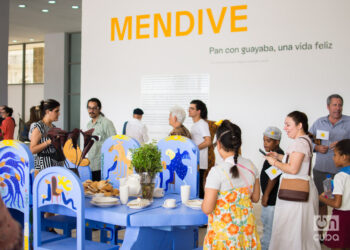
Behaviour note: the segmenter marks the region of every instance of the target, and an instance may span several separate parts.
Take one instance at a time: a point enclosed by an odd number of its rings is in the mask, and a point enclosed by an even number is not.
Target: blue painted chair
[[[112,184],[114,188],[119,188],[119,179],[125,177],[135,172],[131,168],[131,149],[134,149],[140,147],[140,145],[137,140],[134,139],[125,135],[116,135],[107,139],[103,144],[101,150],[101,179],[109,180]],[[118,231],[124,228],[110,224],[102,224],[98,222],[89,221],[89,227],[94,228],[101,229],[101,242],[114,241],[115,244],[122,243],[122,240],[118,240]],[[107,238],[107,231],[109,231],[111,236]]]
[[[66,249],[64,250],[75,249],[81,250],[86,249],[102,250],[107,249],[119,249],[119,246],[96,242],[85,240],[85,213],[84,192],[81,182],[75,174],[69,170],[61,167],[51,167],[41,171],[34,180],[33,195],[34,225],[34,249]],[[46,209],[51,208],[51,212],[58,213],[57,208],[61,206],[60,211],[64,211],[64,213],[72,213],[76,215],[77,234],[77,238],[68,238],[56,240],[49,242],[43,242],[41,235],[41,212],[47,211]]]
[[[30,207],[32,202],[31,197],[31,182],[33,178],[31,175],[31,171],[34,167],[34,162],[33,157],[27,146],[23,143],[13,140],[4,140],[0,142],[0,192],[3,200],[6,206],[15,219],[21,224],[24,229],[24,249],[29,249],[30,243],[30,233],[31,229],[30,216]]]
[[[179,136],[169,136],[159,141],[157,145],[160,150],[162,155],[161,158],[164,170],[158,174],[156,180],[156,186],[164,189],[166,193],[181,193],[181,185],[191,185],[190,194],[190,198],[198,198],[199,182],[198,170],[199,160],[199,151],[197,146],[193,142],[193,141],[185,137]]]
[[[137,140],[134,139],[125,135],[116,135],[109,138],[103,143],[101,151],[101,174],[102,179],[107,179],[113,184],[114,188],[119,188],[119,179],[127,176],[135,172],[131,167],[131,156],[132,154],[130,150],[140,147],[140,145]]]

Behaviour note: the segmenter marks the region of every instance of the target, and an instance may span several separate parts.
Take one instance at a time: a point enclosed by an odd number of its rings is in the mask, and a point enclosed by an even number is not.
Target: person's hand
[[[276,159],[277,159],[278,155],[278,153],[274,152],[269,152],[265,155]]]
[[[332,151],[333,150],[338,142],[339,141],[334,141],[336,142],[331,143],[329,147]]]
[[[327,153],[327,152],[329,148],[328,146],[322,145],[315,145],[315,151],[316,151],[323,154]]]
[[[265,158],[271,166],[275,165],[273,164],[276,163],[277,159],[273,157],[269,156],[265,156]]]
[[[261,204],[263,205],[261,206],[267,207],[268,205],[268,199],[269,197],[268,196],[264,194],[262,198]]]
[[[319,195],[319,199],[326,198],[326,195],[324,191],[323,193]]]
[[[50,138],[49,140],[45,141],[45,143],[47,147],[52,144],[52,142]]]

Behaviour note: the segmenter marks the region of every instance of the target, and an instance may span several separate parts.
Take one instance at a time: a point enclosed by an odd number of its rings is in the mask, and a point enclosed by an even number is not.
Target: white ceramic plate
[[[113,203],[96,203],[92,200],[89,202],[95,206],[102,207],[104,208],[111,207],[115,206],[119,204],[119,202]]]
[[[160,198],[164,197],[164,194],[155,194],[154,192],[153,197],[154,198]]]
[[[119,202],[119,199],[118,198],[110,197],[98,196],[94,196],[92,199],[93,202],[96,203],[100,204],[117,203]]]
[[[162,207],[168,209],[172,209],[178,207],[176,205],[172,207],[165,206],[163,203]]]
[[[197,200],[189,200],[184,204],[188,207],[193,209],[200,210],[201,208],[201,207],[203,200],[195,199]]]
[[[140,198],[133,200],[127,203],[127,205],[129,208],[136,209],[141,209],[147,207],[151,205],[151,202],[149,200],[143,199],[138,199]]]

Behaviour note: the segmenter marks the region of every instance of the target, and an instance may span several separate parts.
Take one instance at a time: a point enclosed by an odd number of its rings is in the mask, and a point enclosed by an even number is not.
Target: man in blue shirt
[[[317,138],[314,146],[314,150],[316,153],[316,160],[313,172],[314,181],[319,194],[323,193],[323,180],[325,180],[328,175],[334,176],[338,171],[333,162],[333,149],[337,142],[343,139],[350,139],[350,116],[342,115],[343,103],[343,98],[337,94],[332,94],[327,99],[327,108],[330,115],[322,117],[315,121],[309,131]],[[319,211],[320,215],[327,215],[327,206],[323,203],[319,202]]]

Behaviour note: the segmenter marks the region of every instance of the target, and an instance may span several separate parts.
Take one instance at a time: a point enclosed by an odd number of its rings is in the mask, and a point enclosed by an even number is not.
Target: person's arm
[[[253,189],[253,191],[251,197],[252,202],[257,203],[259,201],[260,197],[260,183],[259,179],[256,179]]]
[[[301,167],[305,154],[300,152],[294,152],[290,154],[289,161],[288,163],[283,163],[272,157],[268,156],[266,156],[266,158],[268,161],[270,165],[275,166],[284,172],[288,174],[297,174],[299,171]]]
[[[271,157],[280,161],[282,161],[284,156],[283,154],[279,154],[276,152],[269,152],[268,151],[267,156]]]
[[[334,195],[334,199],[330,199],[325,197],[325,193],[323,193],[319,196],[319,200],[324,203],[334,208],[340,208],[342,203],[342,195]]]
[[[40,143],[40,141],[42,136],[38,128],[34,128],[31,137],[30,148],[30,152],[31,150],[32,154],[36,154],[42,151],[46,148],[51,144],[51,140],[50,139],[42,143]]]
[[[204,136],[204,141],[200,144],[198,146],[199,150],[203,149],[210,146],[212,144],[211,141],[211,137],[209,136],[205,137]]]
[[[268,179],[268,182],[264,193],[262,199],[262,206],[266,207],[268,202],[269,196],[272,190],[277,182],[277,181],[279,177],[277,177],[272,180]]]
[[[203,212],[208,215],[215,209],[217,199],[218,195],[218,190],[210,188],[205,188],[205,194],[203,202],[201,207]]]

